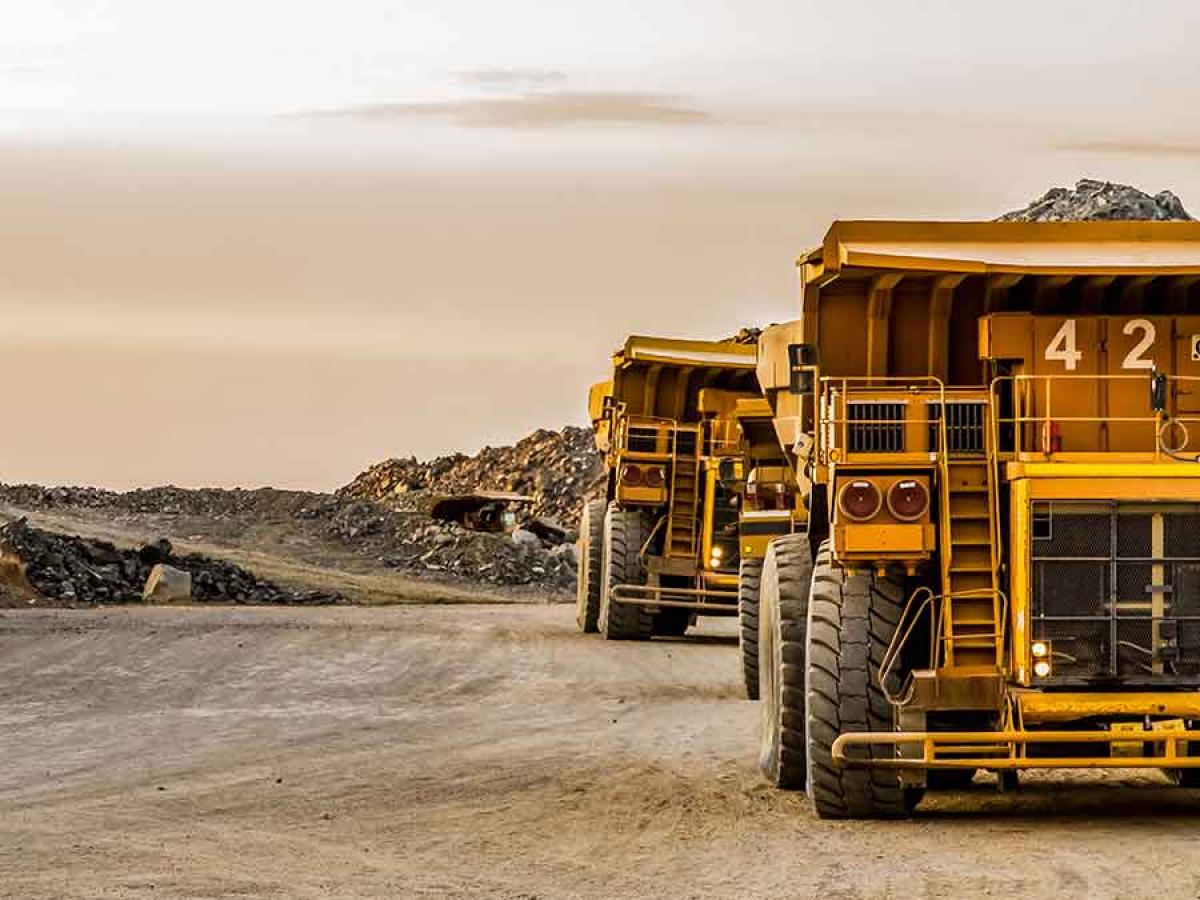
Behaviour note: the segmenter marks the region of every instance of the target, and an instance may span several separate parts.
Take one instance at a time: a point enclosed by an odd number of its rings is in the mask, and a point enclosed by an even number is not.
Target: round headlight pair
[[[881,510],[884,501],[879,489],[870,479],[854,479],[845,484],[839,494],[839,509],[849,519],[857,523],[872,520]],[[929,493],[922,483],[914,479],[901,479],[891,484],[887,494],[887,506],[893,517],[901,521],[915,521],[925,514],[929,506]]]
[[[622,471],[622,477],[626,485],[633,487],[644,485],[651,488],[658,488],[664,485],[664,475],[661,468],[651,467],[643,468],[636,465],[626,465]]]

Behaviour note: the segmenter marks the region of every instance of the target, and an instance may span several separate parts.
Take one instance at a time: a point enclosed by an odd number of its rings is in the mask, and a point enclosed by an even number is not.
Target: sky
[[[586,423],[586,386],[607,376],[608,355],[630,332],[712,337],[796,316],[795,260],[837,218],[990,218],[1084,176],[1173,190],[1200,210],[1200,88],[1194,64],[1200,5],[1180,2],[767,2],[538,3],[269,0],[42,2],[0,10],[0,370],[8,423],[0,447],[0,480],[130,487],[164,483],[333,489],[379,458],[438,454],[512,442],[535,428]]]

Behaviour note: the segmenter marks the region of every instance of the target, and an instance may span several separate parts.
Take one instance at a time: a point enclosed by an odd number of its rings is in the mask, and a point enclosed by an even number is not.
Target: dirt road
[[[412,606],[371,609],[168,608],[0,612],[0,897],[781,897],[1137,896],[1196,897],[1200,890],[1200,793],[1173,789],[1155,775],[1116,781],[1032,782],[1016,796],[997,796],[987,785],[925,802],[911,823],[829,823],[816,820],[803,798],[766,789],[752,768],[756,706],[738,698],[732,628],[710,626],[701,638],[647,645],[613,644],[573,633],[572,610],[563,606]]]

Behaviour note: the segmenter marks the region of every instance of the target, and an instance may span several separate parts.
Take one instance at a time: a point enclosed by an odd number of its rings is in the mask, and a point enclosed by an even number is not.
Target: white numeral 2
[[[1144,319],[1135,319],[1127,322],[1123,328],[1123,335],[1133,335],[1135,331],[1142,331],[1141,339],[1126,356],[1122,364],[1123,369],[1149,370],[1154,368],[1154,360],[1142,357],[1153,345],[1156,333],[1153,323]]]

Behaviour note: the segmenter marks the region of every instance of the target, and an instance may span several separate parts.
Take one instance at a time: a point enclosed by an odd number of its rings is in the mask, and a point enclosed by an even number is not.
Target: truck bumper
[[[705,615],[737,615],[738,594],[736,590],[683,588],[625,584],[615,586],[611,589],[610,602],[653,607],[690,609]]]
[[[833,762],[845,768],[878,768],[916,770],[975,769],[982,768],[997,770],[1082,768],[1087,769],[1120,768],[1174,769],[1200,768],[1200,755],[1188,756],[1188,743],[1200,743],[1200,731],[1186,729],[1177,721],[1157,723],[1158,728],[1121,728],[1108,731],[1040,730],[961,732],[906,732],[846,733],[836,739],[832,748]],[[1065,745],[1094,746],[1098,753],[1066,756],[1050,755]],[[854,751],[885,747],[893,747],[897,755],[877,759]]]

